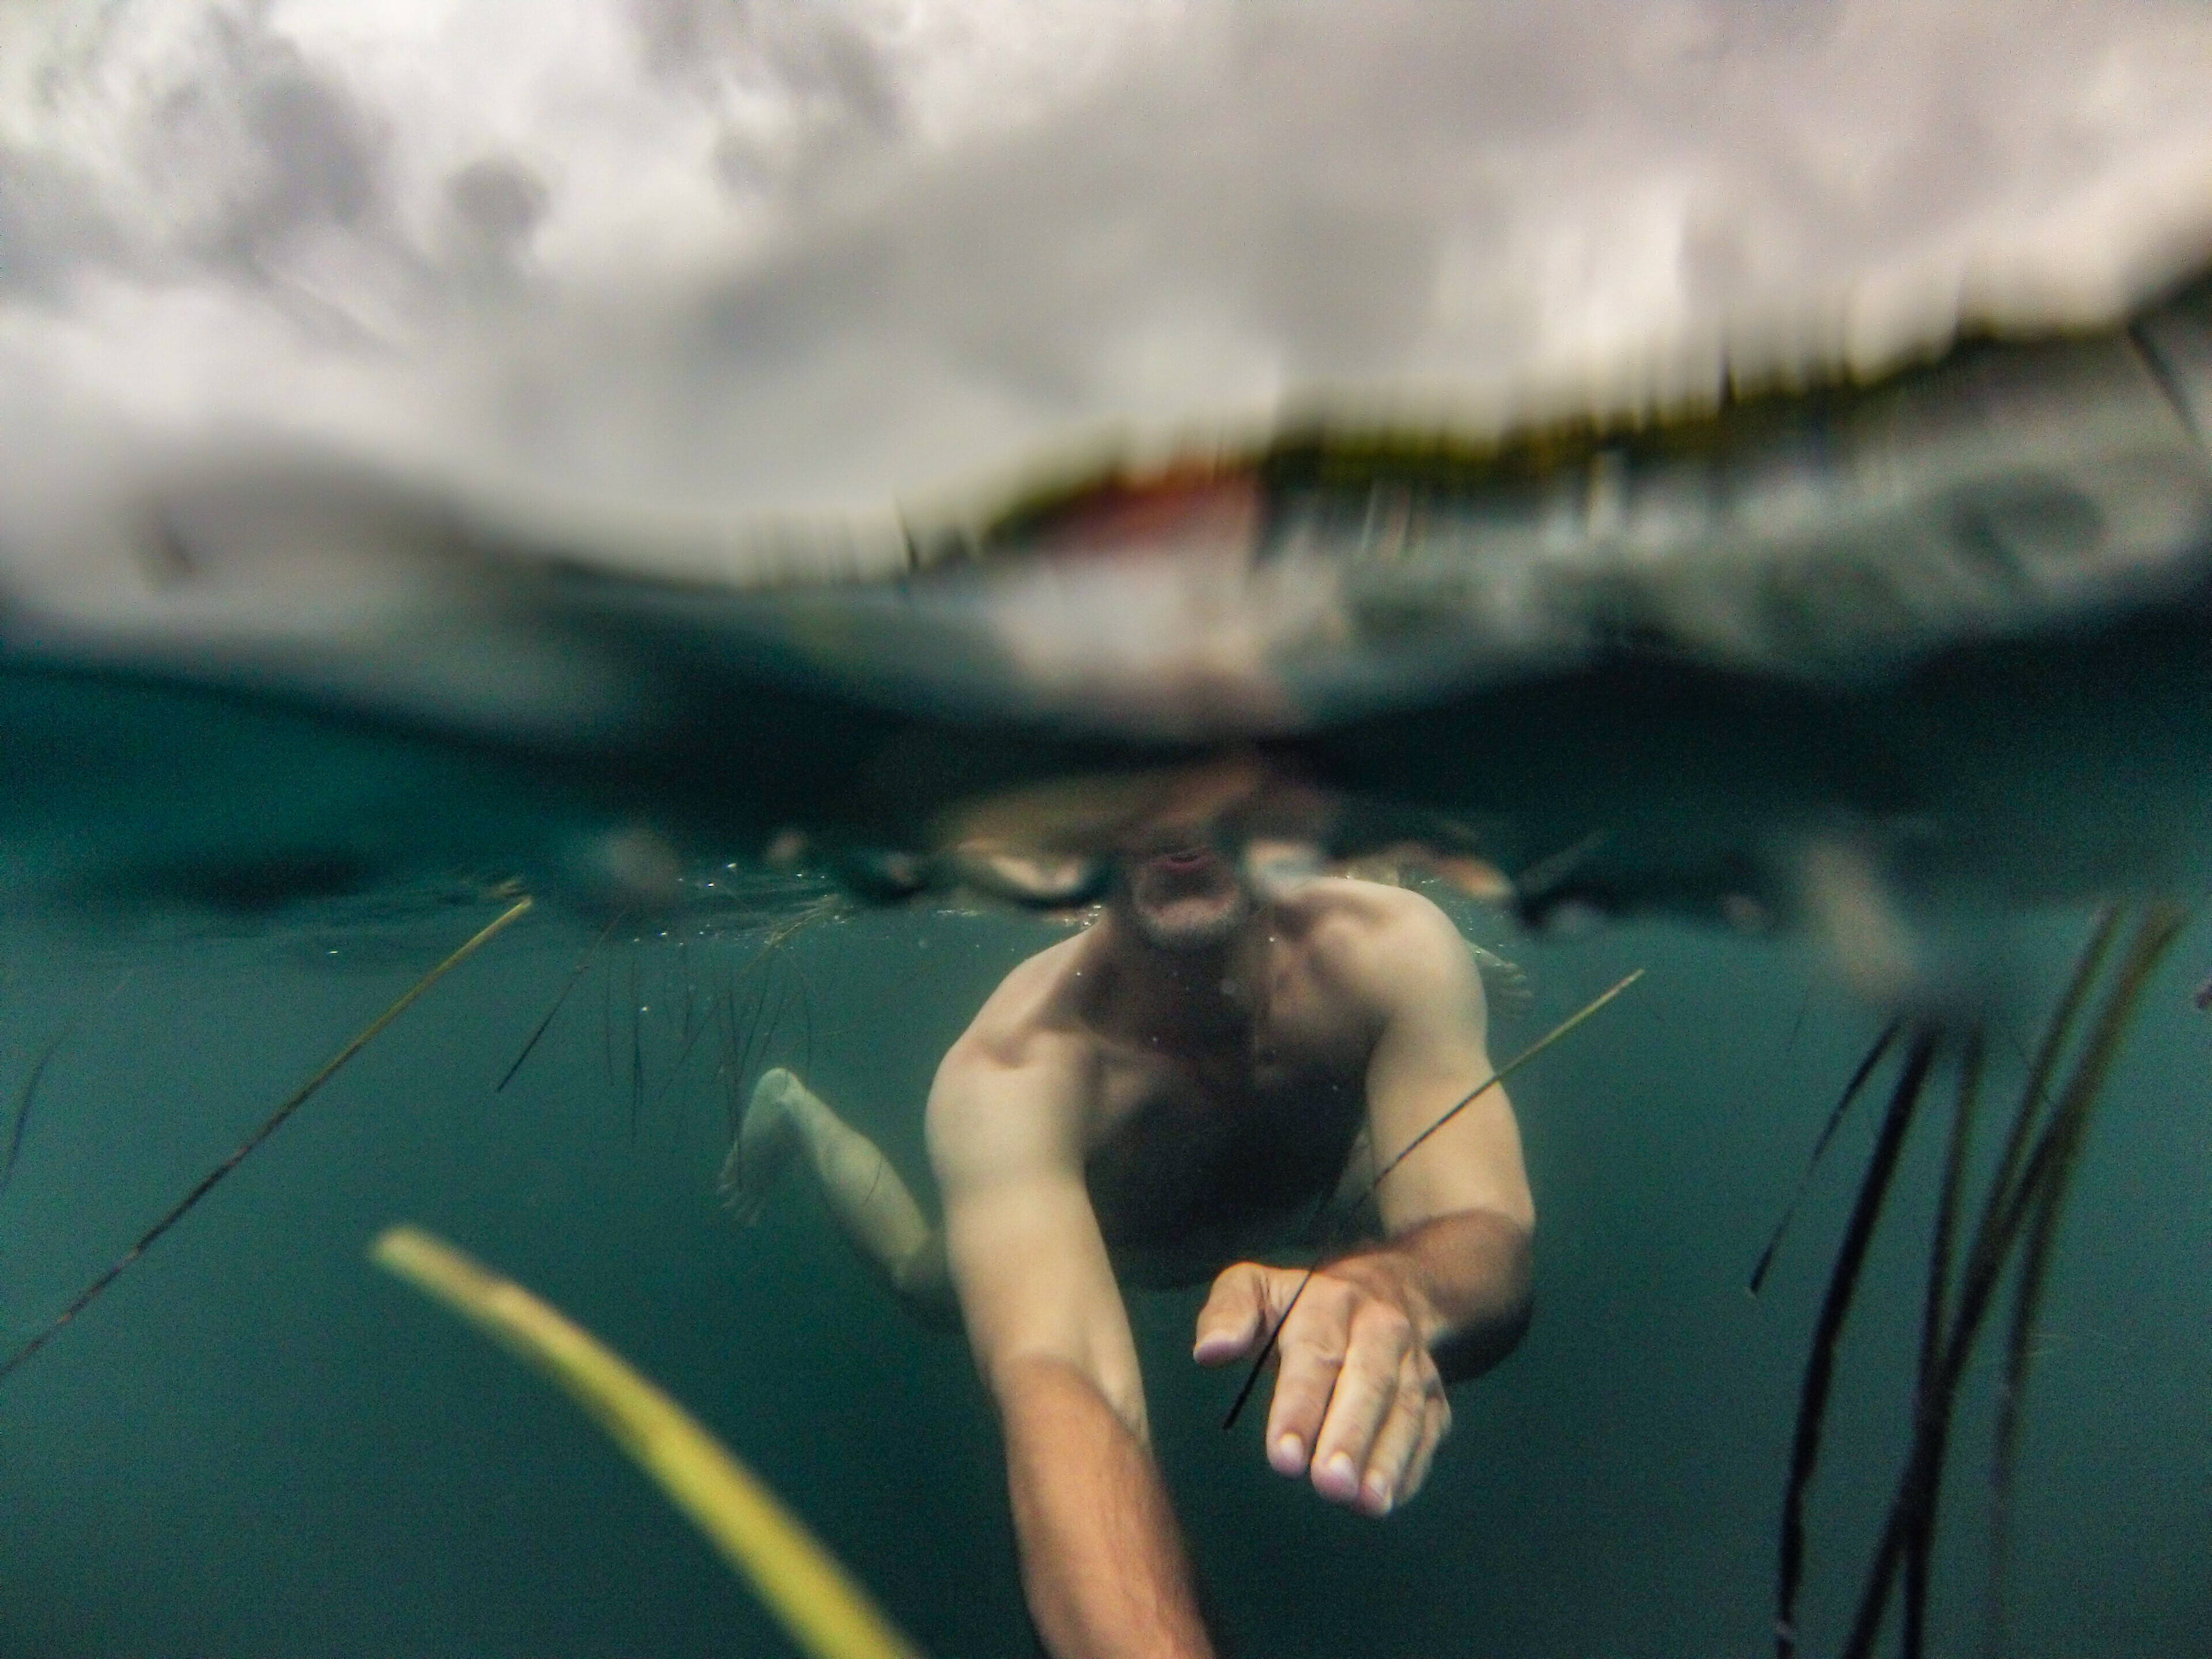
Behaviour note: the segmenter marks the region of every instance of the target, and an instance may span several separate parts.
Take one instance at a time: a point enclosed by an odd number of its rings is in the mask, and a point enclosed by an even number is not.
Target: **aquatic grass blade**
[[[2149,976],[2190,919],[2184,907],[2158,904],[2147,912],[2116,975],[2116,983],[2053,1113],[2045,1139],[2028,1160],[2035,1186],[2013,1194],[2013,1228],[2027,1230],[2016,1289],[1992,1443],[1990,1585],[1988,1623],[1993,1650],[2000,1650],[2006,1617],[2002,1568],[2008,1544],[2021,1416],[2032,1360],[2031,1340],[2041,1304],[2056,1234],[2093,1109]]]
[[[1927,1422],[1937,1408],[1948,1295],[1953,1268],[1958,1212],[1971,1149],[1985,1054],[1984,1034],[1977,1028],[1968,1033],[1959,1064],[1959,1078],[1930,1249],[1914,1387],[1915,1426]],[[1904,1607],[1901,1659],[1917,1659],[1923,1649],[1929,1585],[1929,1567],[1943,1462],[1942,1444],[1939,1439],[1923,1489],[1914,1492],[1915,1510],[1904,1545]]]
[[[656,1115],[674,1092],[699,1039],[711,1023],[711,1018],[695,1018],[696,1008],[687,1007],[678,1027],[684,1033],[673,1061],[650,1102],[649,1110]]]
[[[2017,1181],[2038,1113],[2046,1097],[2050,1082],[2085,1002],[2118,933],[2122,916],[2119,906],[2109,904],[2100,910],[2089,939],[2078,954],[2075,971],[2041,1037],[1990,1188],[1991,1202],[1987,1216],[2001,1215],[2002,1202]]]
[[[2187,914],[2175,906],[2155,906],[2139,927],[2045,1128],[2020,1164],[2017,1177],[2002,1189],[1991,1191],[1968,1254],[1945,1358],[1946,1373],[1954,1376],[1963,1368],[1968,1349],[2021,1228],[2039,1202],[2054,1170],[2070,1165],[2094,1105],[2148,976],[2185,921]],[[2021,1111],[2029,1113],[2036,1102],[2024,1091]],[[2057,1018],[2071,1018],[2070,1011],[2063,1009]]]
[[[1468,1106],[1596,1014],[1644,976],[1647,969],[1638,967],[1506,1062],[1421,1131],[1380,1170],[1346,1213],[1357,1215],[1379,1190],[1382,1182],[1415,1151]],[[1307,1269],[1251,1364],[1221,1425],[1224,1431],[1234,1427],[1254,1390],[1263,1368],[1274,1353],[1282,1329],[1320,1267],[1319,1262]]]
[[[120,1258],[91,1283],[61,1314],[0,1365],[0,1380],[3,1380],[41,1350],[92,1303],[355,1057],[434,984],[532,908],[534,901],[526,895],[429,970],[340,1050],[140,1237]]]
[[[729,1564],[744,1577],[799,1647],[817,1659],[919,1659],[919,1651],[889,1621],[859,1585],[751,1472],[674,1401],[549,1304],[417,1228],[399,1225],[383,1233],[371,1249],[372,1259],[484,1331],[559,1385],[698,1528]]]
[[[16,1167],[41,1084],[53,1060],[79,1028],[84,1014],[82,1009],[70,1016],[40,1052],[19,1094],[4,1154],[0,1154],[0,1194],[4,1194]],[[126,970],[101,1000],[102,1008],[118,996],[131,977],[131,970]]]
[[[2140,922],[2041,1133],[2031,1137],[2022,1127],[2038,1117],[2044,1087],[2060,1057],[2117,930],[2118,911],[2106,912],[2083,951],[2068,992],[2053,1014],[2021,1094],[2002,1167],[1993,1180],[1958,1281],[1957,1297],[1929,1385],[1917,1390],[1913,1438],[1843,1654],[1845,1659],[1866,1659],[1873,1651],[1891,1589],[1911,1550],[1926,1551],[1960,1379],[2022,1228],[2058,1194],[2144,985],[2187,918],[2179,906],[2157,905]],[[1908,1606],[1905,1637],[1910,1645],[1921,1641],[1925,1604],[1917,1616]]]
[[[77,1022],[73,1018],[64,1024],[39,1053],[19,1093],[4,1156],[0,1156],[0,1192],[3,1194],[14,1174],[43,1079],[52,1061],[75,1032]]]
[[[504,1075],[494,1087],[494,1093],[503,1092],[540,1042],[598,950],[602,947],[626,912],[617,911],[577,957],[556,998]]]
[[[646,1086],[643,1025],[646,1009],[641,994],[638,951],[634,945],[628,957],[627,1002],[630,1027],[629,1143],[635,1147],[641,1123]]]
[[[1498,1085],[1583,1024],[1644,976],[1648,970],[1639,966],[1495,1071],[1493,1074],[1431,1123],[1377,1171],[1352,1209],[1355,1212],[1374,1197],[1385,1180],[1413,1152],[1489,1089]]]
[[[1758,1296],[1776,1254],[1830,1143],[1852,1103],[1889,1049],[1902,1027],[1902,1021],[1893,1021],[1878,1036],[1856,1068],[1824,1125],[1795,1188],[1775,1225],[1747,1284],[1748,1294]]]
[[[1796,1649],[1796,1607],[1805,1552],[1804,1506],[1810,1481],[1817,1464],[1838,1341],[1856,1291],[1859,1273],[1934,1057],[1937,1040],[1930,1030],[1916,1031],[1887,1108],[1837,1258],[1818,1318],[1802,1383],[1787,1481],[1782,1530],[1776,1626],[1778,1659],[1790,1659]]]
[[[1221,1425],[1224,1431],[1235,1426],[1251,1396],[1266,1364],[1276,1349],[1282,1331],[1314,1277],[1318,1267],[1307,1268],[1280,1316],[1250,1364]]]
[[[1988,1625],[1991,1653],[2002,1653],[2008,1620],[2009,1592],[2004,1567],[2009,1553],[2022,1411],[2031,1364],[2031,1346],[2064,1194],[2062,1182],[2054,1182],[2039,1198],[2029,1222],[2029,1236],[2015,1288],[1993,1437],[1990,1504],[1990,1579]]]

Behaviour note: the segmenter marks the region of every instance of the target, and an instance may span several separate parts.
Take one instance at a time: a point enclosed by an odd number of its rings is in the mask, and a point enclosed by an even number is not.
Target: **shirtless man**
[[[1158,823],[1123,847],[1112,895],[1094,926],[1016,967],[942,1060],[927,1103],[927,1145],[946,1208],[940,1235],[873,1146],[783,1070],[763,1079],[731,1162],[738,1206],[756,1208],[781,1161],[803,1150],[843,1229],[919,1310],[956,1301],[1002,1424],[1026,1599],[1055,1659],[1175,1658],[1212,1653],[1149,1435],[1139,1363],[1116,1279],[1213,1284],[1195,1328],[1195,1361],[1217,1367],[1252,1357],[1283,1315],[1304,1273],[1242,1258],[1283,1241],[1326,1193],[1356,1200],[1380,1167],[1490,1074],[1484,992],[1468,947],[1445,915],[1416,893],[1370,883],[1321,878],[1261,900],[1204,824]],[[1491,1089],[1382,1181],[1367,1244],[1325,1263],[1285,1323],[1265,1443],[1270,1464],[1332,1500],[1379,1517],[1414,1495],[1450,1419],[1444,1384],[1483,1371],[1513,1349],[1528,1322],[1533,1206],[1510,1105]]]

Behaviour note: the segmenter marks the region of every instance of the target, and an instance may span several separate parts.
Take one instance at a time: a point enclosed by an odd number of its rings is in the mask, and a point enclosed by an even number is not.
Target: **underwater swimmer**
[[[1026,1593],[1041,1634],[1057,1656],[1210,1653],[1165,1490],[1152,1456],[1138,1358],[1115,1275],[1149,1284],[1213,1282],[1195,1329],[1196,1361],[1222,1366],[1258,1352],[1304,1274],[1245,1258],[1282,1240],[1325,1194],[1345,1204],[1365,1191],[1372,1173],[1490,1073],[1482,984],[1466,944],[1443,914],[1417,893],[1365,882],[1318,878],[1262,898],[1202,824],[1160,823],[1122,848],[1112,895],[1094,926],[1016,967],[941,1062],[927,1109],[929,1149],[946,1206],[939,1234],[878,1152],[786,1070],[761,1081],[731,1161],[737,1204],[756,1209],[782,1162],[803,1152],[843,1229],[919,1312],[960,1313],[1002,1421]],[[1444,1384],[1483,1371],[1513,1349],[1528,1321],[1534,1208],[1511,1107],[1493,1088],[1453,1119],[1380,1186],[1366,1246],[1325,1264],[1285,1323],[1266,1442],[1269,1463],[1334,1501],[1380,1516],[1417,1492],[1450,1419]]]

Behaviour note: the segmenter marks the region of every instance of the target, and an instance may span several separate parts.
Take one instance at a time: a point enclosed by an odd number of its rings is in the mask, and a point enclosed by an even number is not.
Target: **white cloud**
[[[952,489],[1102,434],[1215,430],[1313,397],[1487,420],[1539,396],[1631,396],[1640,381],[1716,375],[1723,346],[1881,362],[1941,339],[1964,308],[2014,322],[2109,315],[2212,234],[2212,12],[2191,0],[2100,4],[1565,0],[1550,5],[1249,8],[1213,3],[591,0],[280,0],[244,6],[144,0],[95,11],[59,5],[0,16],[0,402],[16,484],[105,422],[162,440],[266,432],[453,474],[729,515],[882,508]]]

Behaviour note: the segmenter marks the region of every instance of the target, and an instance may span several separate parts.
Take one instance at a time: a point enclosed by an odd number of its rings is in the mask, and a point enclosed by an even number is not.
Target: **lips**
[[[1179,872],[1188,872],[1200,869],[1208,863],[1213,855],[1209,848],[1199,848],[1171,851],[1157,855],[1152,861],[1164,869]]]

